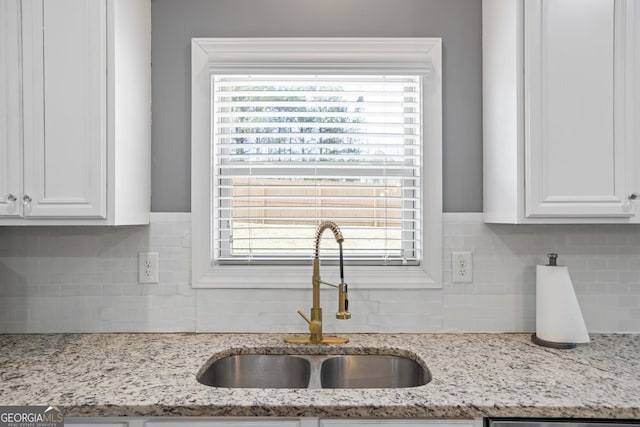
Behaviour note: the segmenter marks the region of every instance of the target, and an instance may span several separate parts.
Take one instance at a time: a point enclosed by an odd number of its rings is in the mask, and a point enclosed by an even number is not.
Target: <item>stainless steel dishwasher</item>
[[[612,420],[590,419],[546,419],[542,418],[538,419],[534,418],[508,419],[485,418],[485,427],[625,427],[640,426],[640,420]]]

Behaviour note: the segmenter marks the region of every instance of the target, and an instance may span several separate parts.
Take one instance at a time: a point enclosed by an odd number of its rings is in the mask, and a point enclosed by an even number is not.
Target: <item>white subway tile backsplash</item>
[[[190,214],[153,213],[150,226],[104,227],[0,227],[0,332],[269,332],[306,333],[306,324],[296,313],[297,308],[307,312],[311,303],[311,289],[275,290],[192,289],[190,285]],[[568,266],[589,331],[594,332],[640,332],[640,225],[506,225],[484,224],[480,213],[445,213],[443,217],[443,288],[423,290],[351,290],[350,297],[351,320],[343,321],[334,319],[335,295],[332,290],[323,291],[321,298],[324,311],[325,333],[368,332],[528,332],[535,330],[535,265],[545,263],[549,252],[559,253],[559,263]],[[137,252],[151,251],[160,253],[160,284],[142,284],[137,283]],[[451,251],[473,251],[474,262],[473,283],[451,283]]]

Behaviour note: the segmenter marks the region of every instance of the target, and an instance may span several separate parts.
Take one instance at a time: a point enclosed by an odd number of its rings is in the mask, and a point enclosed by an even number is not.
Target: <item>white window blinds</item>
[[[390,75],[216,75],[212,75],[212,181],[212,258],[214,263],[305,262],[313,257],[313,239],[316,225],[323,220],[332,220],[339,225],[345,238],[343,247],[346,262],[357,263],[416,265],[421,260],[421,116],[421,76]],[[323,258],[335,256],[337,247],[330,239],[323,239]]]

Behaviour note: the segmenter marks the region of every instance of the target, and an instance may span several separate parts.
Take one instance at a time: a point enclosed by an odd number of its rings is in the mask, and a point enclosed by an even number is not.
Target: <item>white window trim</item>
[[[211,143],[211,74],[218,73],[353,73],[385,73],[430,75],[424,80],[423,95],[423,112],[424,116],[423,141],[424,170],[422,176],[429,186],[422,184],[423,240],[423,259],[420,266],[411,267],[393,266],[350,266],[345,269],[346,281],[352,289],[418,289],[442,287],[442,94],[441,39],[436,38],[192,38],[192,137],[191,192],[192,288],[309,288],[311,279],[311,266],[273,266],[211,265]],[[314,236],[310,236],[311,251]]]

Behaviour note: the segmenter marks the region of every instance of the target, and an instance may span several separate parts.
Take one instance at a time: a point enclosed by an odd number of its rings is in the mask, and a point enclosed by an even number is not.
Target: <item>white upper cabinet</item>
[[[634,167],[629,160],[633,153],[637,98],[633,88],[636,75],[635,68],[637,19],[634,0],[483,0],[484,199],[485,221],[511,223],[634,222],[635,207],[628,200]]]
[[[13,18],[2,34],[10,52],[15,48],[13,27],[18,27],[19,77],[12,76],[15,66],[11,58],[3,66],[8,88],[19,87],[18,100],[6,107],[13,113],[6,117],[19,129],[0,141],[0,150],[22,153],[22,158],[10,160],[14,172],[11,178],[0,177],[0,225],[111,225],[148,223],[150,196],[150,0],[9,0],[20,4],[18,19]],[[17,200],[13,203],[8,198],[11,193]]]

